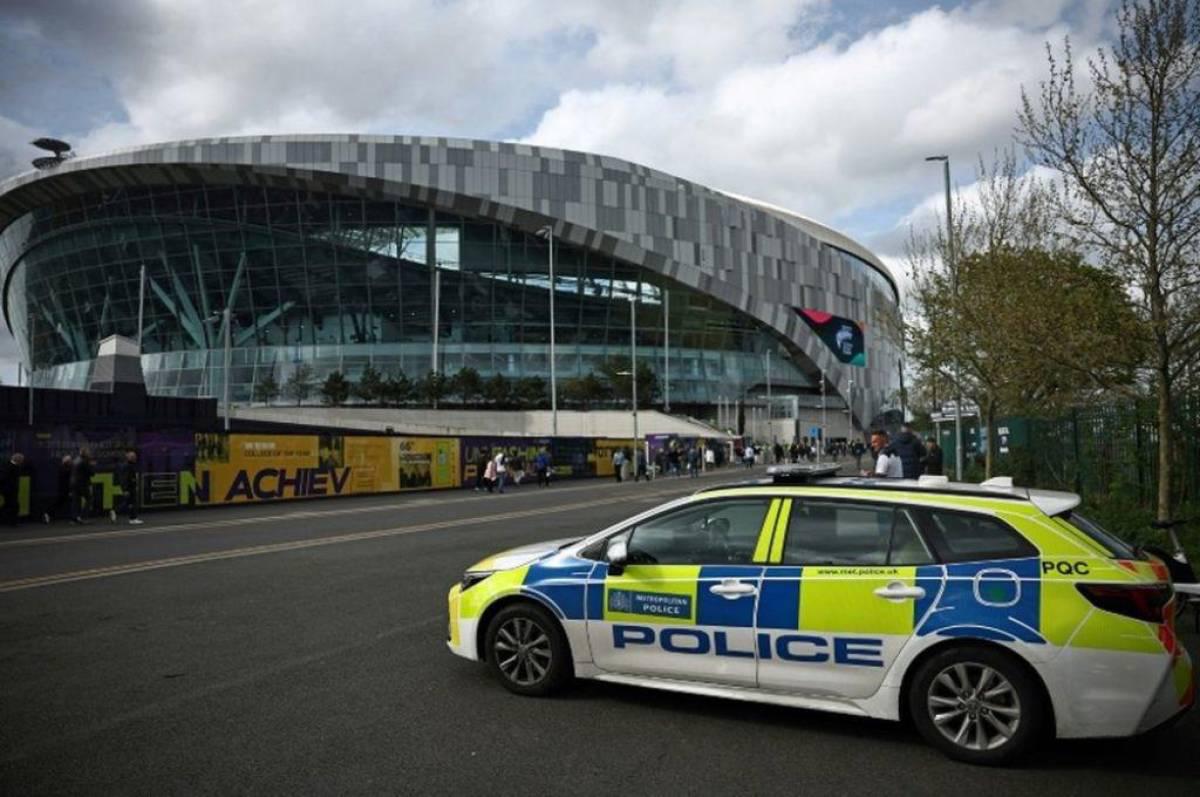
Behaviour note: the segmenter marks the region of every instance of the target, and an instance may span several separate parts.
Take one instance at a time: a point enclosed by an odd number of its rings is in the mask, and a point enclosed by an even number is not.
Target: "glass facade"
[[[354,380],[369,363],[385,374],[422,375],[432,369],[436,322],[438,369],[449,374],[469,365],[485,375],[549,377],[549,298],[554,290],[558,377],[560,381],[588,373],[609,355],[629,356],[631,301],[635,302],[638,352],[663,379],[664,328],[669,330],[671,403],[709,404],[764,382],[765,352],[783,353],[783,343],[760,322],[706,295],[602,253],[555,242],[555,280],[550,284],[546,240],[492,221],[460,217],[422,206],[297,190],[245,186],[181,185],[149,188],[122,188],[63,199],[26,214],[0,234],[0,273],[10,273],[5,310],[18,340],[31,347],[39,383],[83,388],[99,340],[114,333],[137,338],[140,269],[146,268],[142,361],[151,393],[187,396],[220,395],[224,360],[220,311],[231,308],[231,391],[234,401],[251,401],[255,383],[270,375],[281,385],[300,362],[313,367],[315,381],[338,369]],[[771,381],[778,386],[809,387],[812,383],[784,356],[771,357]]]

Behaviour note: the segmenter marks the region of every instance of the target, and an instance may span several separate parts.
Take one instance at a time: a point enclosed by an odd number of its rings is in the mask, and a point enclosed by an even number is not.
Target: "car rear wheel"
[[[572,671],[569,647],[561,628],[555,618],[540,606],[522,603],[501,609],[491,620],[487,627],[485,642],[488,666],[505,687],[514,693],[530,696],[546,696],[562,688],[571,677]]]
[[[916,673],[909,691],[909,707],[914,723],[926,740],[952,758],[970,763],[992,765],[1009,763],[1023,755],[1042,733],[1048,716],[1041,691],[1026,668],[1010,654],[992,648],[971,646],[949,649],[926,660]]]

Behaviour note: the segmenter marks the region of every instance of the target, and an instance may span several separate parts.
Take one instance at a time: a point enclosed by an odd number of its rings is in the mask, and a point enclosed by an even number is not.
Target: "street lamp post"
[[[853,378],[848,378],[847,406],[847,446],[849,446],[853,437],[853,392],[854,382]]]
[[[549,314],[550,336],[550,377],[552,413],[552,436],[558,436],[557,409],[556,354],[555,308],[555,295],[556,291],[554,235],[552,226],[547,225],[538,230],[538,235],[546,238],[548,242],[549,254],[548,258],[549,270]]]
[[[639,442],[639,435],[637,405],[637,376],[636,359],[637,355],[636,340],[636,295],[630,302],[631,340],[631,382],[632,386],[631,395],[633,429],[635,453],[635,469],[636,467],[636,453]]]
[[[669,292],[664,286],[663,291],[664,341],[664,361],[663,366],[664,388],[664,412],[670,414],[670,383],[669,360]]]
[[[224,368],[223,391],[224,421],[224,428],[225,432],[230,432],[230,386],[231,364],[231,312],[228,306],[223,310],[224,342]]]
[[[817,444],[818,454],[818,463],[820,463],[823,456],[823,451],[825,447],[825,439],[827,419],[826,408],[826,383],[825,372],[822,368],[821,373],[821,422],[820,433]]]
[[[223,382],[222,391],[223,427],[226,432],[230,432],[230,384],[231,362],[231,308],[227,306],[219,313],[215,313],[204,320],[209,323],[220,320],[223,327]]]
[[[958,298],[958,276],[954,261],[954,236],[952,222],[952,205],[949,158],[946,154],[926,157],[926,162],[941,162],[943,166],[945,195],[947,247],[947,265],[950,269],[954,296]],[[961,385],[961,376],[956,356],[954,365],[956,394],[955,409],[955,480],[961,482],[963,477],[962,434],[961,411],[962,400]]]

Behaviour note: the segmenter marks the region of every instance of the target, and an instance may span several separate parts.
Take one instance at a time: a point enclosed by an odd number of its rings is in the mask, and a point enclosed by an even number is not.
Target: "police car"
[[[456,655],[485,662],[508,690],[525,695],[547,695],[575,677],[893,720],[908,717],[929,742],[960,761],[995,764],[1011,761],[1049,733],[1062,738],[1129,736],[1160,726],[1184,713],[1196,700],[1191,660],[1174,633],[1174,595],[1165,566],[1079,515],[1074,494],[1014,487],[1008,478],[977,484],[948,483],[944,477],[898,480],[834,477],[828,469],[783,467],[768,482],[711,488],[653,509],[586,538],[524,547],[493,556],[471,567],[449,593],[449,647]]]

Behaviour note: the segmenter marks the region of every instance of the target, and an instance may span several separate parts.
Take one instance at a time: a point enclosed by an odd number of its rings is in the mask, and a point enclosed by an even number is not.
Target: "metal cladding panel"
[[[834,391],[843,393],[853,379],[856,416],[867,422],[898,386],[898,350],[882,335],[870,333],[879,326],[878,309],[896,307],[895,281],[875,255],[839,232],[770,205],[720,192],[641,165],[606,156],[514,143],[426,137],[358,135],[281,135],[171,142],[123,150],[105,156],[70,159],[51,171],[25,173],[0,183],[0,232],[23,214],[50,200],[105,186],[163,183],[185,177],[206,182],[306,187],[316,183],[326,191],[413,199],[533,230],[553,222],[558,235],[712,293],[768,325],[808,360],[810,375],[824,369]],[[802,306],[852,318],[868,326],[867,366],[843,365],[806,325],[793,323],[797,297],[804,297]],[[865,274],[851,274],[843,252],[883,275],[891,290]]]

